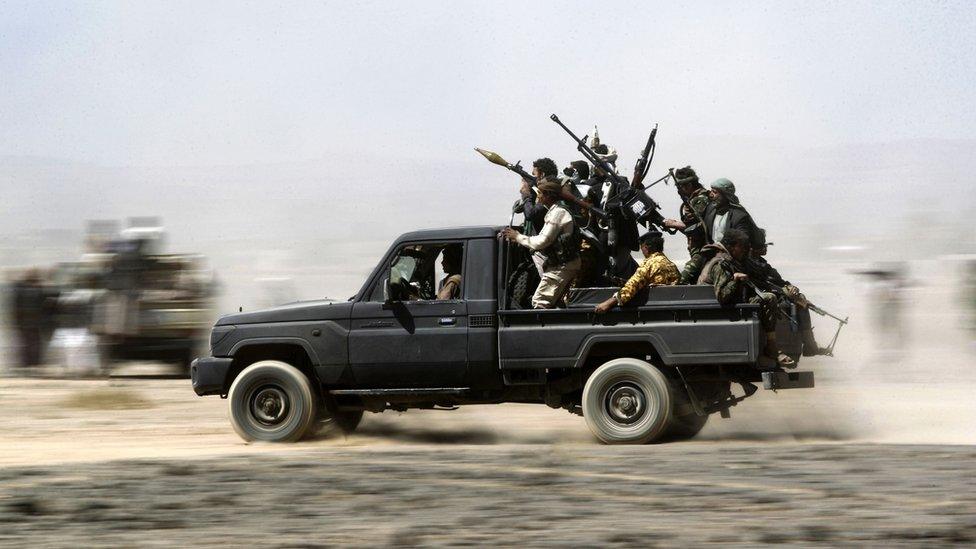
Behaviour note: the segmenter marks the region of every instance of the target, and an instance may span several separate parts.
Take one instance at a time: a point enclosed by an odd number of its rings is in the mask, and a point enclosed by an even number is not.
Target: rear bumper
[[[190,374],[194,391],[198,396],[211,395],[222,395],[226,392],[224,389],[228,371],[233,361],[232,358],[203,357],[193,360],[190,367]]]
[[[796,371],[792,372],[774,371],[762,372],[762,377],[764,388],[774,390],[785,389],[814,388],[814,373],[811,371]]]

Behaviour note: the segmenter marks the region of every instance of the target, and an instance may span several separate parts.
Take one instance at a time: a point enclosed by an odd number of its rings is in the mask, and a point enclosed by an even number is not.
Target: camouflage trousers
[[[775,332],[777,317],[777,310],[779,303],[775,295],[767,292],[761,292],[756,295],[749,298],[748,303],[759,305],[759,321],[765,332]]]
[[[708,262],[710,258],[702,253],[702,247],[688,247],[690,258],[685,264],[681,272],[679,284],[697,284],[698,279],[704,267]]]

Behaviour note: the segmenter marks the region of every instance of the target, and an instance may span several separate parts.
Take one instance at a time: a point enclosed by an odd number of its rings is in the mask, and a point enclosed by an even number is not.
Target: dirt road
[[[848,391],[826,386],[813,391],[764,392],[734,409],[732,420],[713,419],[698,439],[691,442],[634,447],[608,447],[594,443],[581,418],[540,406],[512,405],[463,408],[459,411],[368,415],[355,435],[287,445],[243,444],[227,424],[225,400],[195,397],[185,380],[72,381],[0,378],[0,399],[7,416],[0,433],[0,544],[41,546],[265,544],[272,546],[345,545],[666,545],[796,543],[916,545],[924,543],[976,543],[976,446],[961,444],[894,445],[886,442],[966,442],[972,405],[966,388],[888,387],[881,407],[867,407]],[[902,416],[901,431],[885,417]]]

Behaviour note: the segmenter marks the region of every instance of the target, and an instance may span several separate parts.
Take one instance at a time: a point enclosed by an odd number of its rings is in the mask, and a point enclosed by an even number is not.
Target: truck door
[[[468,366],[468,328],[466,303],[464,299],[464,268],[465,242],[440,242],[402,245],[367,295],[353,306],[349,338],[349,357],[355,385],[364,388],[418,387],[461,387],[466,379]]]

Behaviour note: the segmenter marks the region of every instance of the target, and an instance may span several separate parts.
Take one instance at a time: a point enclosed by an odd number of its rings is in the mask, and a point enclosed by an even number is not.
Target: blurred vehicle
[[[83,375],[99,371],[106,374],[117,361],[141,360],[177,363],[188,375],[190,363],[204,345],[211,324],[215,284],[213,275],[204,256],[197,254],[162,254],[163,231],[162,227],[129,227],[101,244],[98,250],[84,254],[79,261],[59,264],[52,273],[52,284],[58,288],[56,329],[51,344],[52,358],[71,373]]]
[[[178,363],[188,374],[190,363],[208,334],[212,315],[213,287],[212,272],[206,267],[204,257],[199,255],[167,254],[141,256],[134,287],[109,283],[98,296],[92,326],[100,341],[100,355],[103,368],[118,360],[150,360]]]

